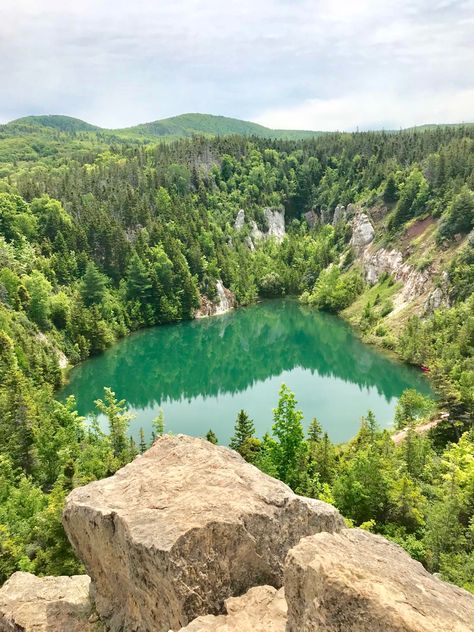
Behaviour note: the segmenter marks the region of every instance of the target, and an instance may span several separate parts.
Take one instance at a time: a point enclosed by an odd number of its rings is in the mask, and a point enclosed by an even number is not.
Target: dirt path
[[[444,421],[449,417],[448,413],[442,413],[440,417],[436,419],[413,427],[416,434],[423,434],[429,431],[430,429],[435,427],[443,421]],[[408,428],[395,432],[392,436],[392,439],[395,444],[398,445],[406,438],[408,432]]]

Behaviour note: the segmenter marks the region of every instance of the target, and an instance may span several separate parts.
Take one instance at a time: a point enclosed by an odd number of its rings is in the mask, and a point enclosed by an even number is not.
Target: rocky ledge
[[[180,632],[285,632],[287,621],[287,607],[283,587],[278,590],[270,586],[258,586],[250,589],[244,596],[230,598],[225,601],[225,610],[227,614],[215,616],[211,615],[198,617]]]
[[[67,500],[63,521],[68,536],[91,577],[97,610],[111,631],[132,630],[138,632],[178,630],[200,615],[222,613],[225,599],[241,595],[253,586],[267,584],[278,588],[282,585],[284,561],[287,553],[302,537],[323,531],[338,531],[345,526],[337,510],[325,503],[297,496],[284,484],[262,473],[228,448],[217,447],[206,441],[181,435],[161,437],[152,448],[110,478],[88,484],[71,492]]]

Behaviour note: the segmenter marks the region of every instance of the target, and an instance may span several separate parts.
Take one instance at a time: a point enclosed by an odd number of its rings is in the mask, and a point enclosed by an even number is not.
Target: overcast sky
[[[38,0],[0,0],[0,123],[29,114],[68,114],[105,127],[121,127],[187,112],[221,114],[255,121],[272,127],[326,130],[335,129],[399,128],[422,123],[474,121],[474,0]]]

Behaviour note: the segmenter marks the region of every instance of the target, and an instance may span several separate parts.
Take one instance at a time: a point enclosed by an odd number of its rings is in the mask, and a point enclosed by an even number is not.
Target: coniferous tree
[[[81,295],[85,305],[89,307],[93,305],[101,303],[104,297],[106,288],[106,281],[104,275],[100,273],[96,266],[93,262],[88,262],[81,286]]]
[[[206,440],[215,445],[219,444],[218,443],[218,439],[217,436],[212,429],[209,429],[209,430],[206,435]]]
[[[235,424],[234,430],[234,434],[231,439],[229,445],[231,448],[239,452],[242,446],[247,439],[254,437],[255,431],[253,420],[251,420],[245,411],[241,410],[238,414]]]

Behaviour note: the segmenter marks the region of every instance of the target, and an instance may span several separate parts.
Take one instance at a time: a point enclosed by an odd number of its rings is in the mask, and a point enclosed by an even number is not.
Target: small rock
[[[92,610],[89,594],[90,579],[87,575],[80,576],[40,577],[24,572],[15,572],[0,590],[0,632],[91,632],[95,629],[89,620]]]
[[[199,617],[182,629],[182,632],[286,632],[287,607],[283,588],[277,590],[270,586],[259,586],[250,589],[244,596],[230,598],[225,601],[226,615],[215,616],[211,615]]]

